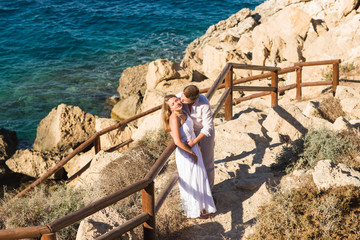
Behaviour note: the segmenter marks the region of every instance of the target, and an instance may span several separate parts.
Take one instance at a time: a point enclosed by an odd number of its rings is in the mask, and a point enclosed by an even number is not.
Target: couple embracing
[[[165,130],[169,131],[177,147],[175,155],[177,167],[179,175],[179,182],[180,196],[185,215],[189,218],[205,217],[212,217],[216,210],[211,191],[214,183],[214,126],[211,111],[211,107],[207,98],[199,93],[199,89],[194,85],[188,85],[182,92],[175,95],[169,95],[165,96],[162,110],[162,118]]]

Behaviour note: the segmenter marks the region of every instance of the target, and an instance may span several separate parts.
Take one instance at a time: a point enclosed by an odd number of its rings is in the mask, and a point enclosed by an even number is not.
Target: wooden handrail
[[[225,102],[225,101],[231,90],[229,87],[228,89],[226,89],[220,98],[217,105],[215,107],[213,111],[213,117],[215,117],[218,113],[221,107]]]
[[[48,224],[49,228],[54,232],[56,232],[91,215],[96,212],[101,210],[116,202],[125,198],[141,190],[147,186],[153,181],[150,179],[143,179],[139,181],[129,185],[119,191],[116,192],[94,202],[78,210],[56,220]]]
[[[337,60],[332,60],[316,61],[304,62],[300,62],[293,64],[296,66],[310,66],[327,65],[339,63],[341,62],[341,59],[335,59]]]
[[[123,235],[125,233],[142,224],[150,218],[150,216],[146,213],[141,213],[141,214],[127,221],[123,224],[121,226],[117,227],[97,238],[95,239],[98,240],[110,240],[117,239]]]
[[[257,65],[251,65],[235,63],[231,63],[232,67],[238,69],[246,69],[251,70],[268,71],[272,72],[276,71],[280,71],[282,69],[278,67],[265,66]]]
[[[38,238],[42,236],[41,235],[49,233],[51,233],[51,230],[46,226],[36,226],[32,227],[26,227],[10,229],[0,230],[0,239],[4,239],[8,240],[13,239],[34,238]]]

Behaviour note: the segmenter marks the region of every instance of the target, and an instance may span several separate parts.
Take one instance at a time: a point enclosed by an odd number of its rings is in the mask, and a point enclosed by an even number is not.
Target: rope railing
[[[335,92],[339,79],[339,66],[340,60],[317,61],[316,62],[298,63],[293,67],[281,69],[276,67],[272,67],[231,63],[227,63],[223,70],[210,88],[206,89],[200,89],[201,93],[207,92],[206,96],[210,101],[216,90],[225,88],[213,111],[213,119],[217,115],[222,106],[225,106],[225,120],[231,120],[232,116],[232,105],[250,99],[267,95],[271,95],[271,105],[272,107],[278,104],[278,92],[285,91],[290,89],[308,86],[329,85],[333,84],[333,92]],[[166,148],[143,179],[128,186],[116,192],[94,202],[78,210],[58,219],[44,226],[40,226],[0,230],[0,239],[15,239],[41,237],[42,240],[47,239],[56,239],[56,232],[89,216],[141,190],[142,194],[143,213],[116,228],[97,239],[113,239],[142,224],[144,229],[144,239],[155,239],[155,215],[177,181],[178,177],[177,172],[173,174],[168,183],[163,189],[156,200],[154,192],[154,180],[164,166],[176,147],[173,140]],[[22,197],[29,191],[42,182],[58,170],[73,157],[92,144],[95,146],[96,152],[101,150],[100,136],[114,130],[122,127],[131,122],[156,111],[162,107],[158,106],[148,110],[102,130],[96,133],[82,144],[50,170],[26,189],[14,197]],[[301,83],[301,67],[308,66],[324,65],[327,64],[333,64],[333,80],[320,82],[306,83]],[[233,68],[266,71],[270,71],[270,73],[265,73],[237,80],[233,80]],[[278,88],[278,74],[285,74],[293,71],[297,71],[297,79],[296,84]],[[271,78],[271,87],[256,86],[235,86],[233,85],[263,78]],[[232,92],[235,90],[248,91],[262,91],[259,93],[236,99],[232,99]],[[298,99],[299,90],[297,90],[297,97]]]

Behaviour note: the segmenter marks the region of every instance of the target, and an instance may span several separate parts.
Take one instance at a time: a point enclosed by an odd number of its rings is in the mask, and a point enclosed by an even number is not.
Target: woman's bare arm
[[[169,122],[170,129],[170,133],[174,141],[174,142],[177,146],[191,155],[195,164],[197,161],[197,157],[196,155],[188,145],[181,141],[180,136],[180,130],[179,132],[180,124],[180,119],[174,114],[173,113],[170,117]]]

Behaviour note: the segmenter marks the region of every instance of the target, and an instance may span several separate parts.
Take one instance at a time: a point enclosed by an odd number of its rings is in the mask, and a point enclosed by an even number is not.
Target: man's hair
[[[199,96],[199,90],[197,86],[193,85],[189,85],[184,88],[183,92],[186,98],[188,98],[193,101],[197,99]]]

